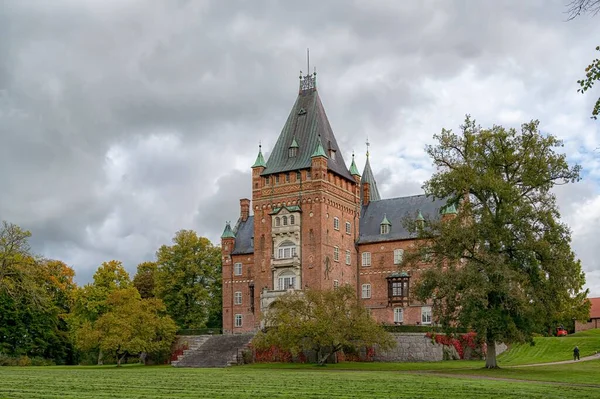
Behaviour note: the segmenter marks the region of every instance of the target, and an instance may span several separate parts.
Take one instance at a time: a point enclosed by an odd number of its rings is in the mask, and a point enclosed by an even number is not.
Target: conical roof
[[[226,222],[226,225],[224,230],[221,236],[222,240],[224,238],[235,238],[235,235],[232,229],[231,230],[230,222]]]
[[[259,147],[259,152],[258,154],[255,162],[252,166],[252,168],[257,167],[266,167],[265,159],[264,158],[261,149],[260,145]]]
[[[369,191],[370,193],[369,201],[376,201],[381,199],[373,173],[370,164],[368,155],[367,158],[361,181],[361,202],[363,202],[364,190],[362,190],[363,184],[367,183],[371,186]]]
[[[360,176],[360,173],[359,173],[355,163],[354,156],[354,152],[352,155],[352,160],[350,170],[350,174],[354,176]]]
[[[266,163],[266,169],[260,174],[265,175],[302,169],[307,169],[311,167],[311,158],[320,143],[325,154],[329,156],[330,150],[335,151],[335,157],[328,156],[328,169],[339,175],[352,181],[354,180],[347,168],[326,114],[326,113],[315,86],[305,89],[301,89],[278,139]],[[289,157],[289,149],[294,143],[298,146],[297,155],[293,157]]]

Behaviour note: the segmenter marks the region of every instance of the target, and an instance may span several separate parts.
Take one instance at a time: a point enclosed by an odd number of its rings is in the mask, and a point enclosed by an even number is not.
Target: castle
[[[240,217],[233,229],[227,222],[222,237],[223,329],[225,333],[249,332],[261,328],[261,316],[276,298],[289,290],[330,289],[346,284],[356,287],[357,295],[377,321],[387,324],[428,325],[433,321],[431,305],[410,300],[411,285],[418,276],[420,266],[407,270],[400,269],[404,253],[416,240],[403,226],[403,218],[448,217],[457,212],[453,206],[446,207],[446,202],[423,195],[386,199],[381,198],[369,161],[369,153],[361,176],[353,159],[347,168],[317,91],[316,73],[301,76],[298,96],[269,158],[265,161],[261,148],[252,169],[252,199],[240,199]]]

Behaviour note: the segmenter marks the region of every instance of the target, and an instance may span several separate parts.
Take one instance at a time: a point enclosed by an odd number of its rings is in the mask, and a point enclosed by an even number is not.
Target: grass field
[[[304,366],[295,368],[271,366],[267,367],[249,366],[220,369],[179,369],[168,367],[124,367],[120,369],[114,367],[40,367],[18,368],[8,367],[0,369],[0,398],[252,398],[445,398],[600,398],[600,383],[596,377],[600,371],[600,361],[591,361],[570,365],[535,367],[487,372],[476,362],[409,363],[368,369],[361,364],[346,363],[345,368]],[[498,380],[489,378],[517,379],[520,381]]]
[[[541,363],[568,360],[572,360],[574,346],[579,346],[581,357],[590,356],[600,351],[600,329],[581,332],[564,337],[544,337],[534,338],[535,346],[527,344],[513,345],[510,350],[498,357],[498,363],[502,366]]]
[[[600,350],[600,331],[590,331],[559,338],[536,338],[536,346],[518,345],[499,357],[500,370],[485,370],[483,361],[459,361],[408,363],[341,363],[320,367],[298,364],[261,364],[223,369],[180,369],[169,367],[126,366],[119,369],[113,366],[37,367],[0,367],[0,399],[12,398],[231,398],[447,398],[600,398],[600,360],[567,364],[511,368],[515,365],[570,360],[573,347],[578,345],[584,357]]]

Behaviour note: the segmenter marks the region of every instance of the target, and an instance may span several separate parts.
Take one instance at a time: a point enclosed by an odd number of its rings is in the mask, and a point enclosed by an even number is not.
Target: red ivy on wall
[[[472,349],[476,353],[481,350],[485,354],[485,343],[482,347],[477,341],[477,336],[475,332],[470,332],[456,337],[428,332],[426,336],[436,343],[447,346],[453,346],[456,350],[460,358],[460,359],[464,359],[465,350],[467,347]]]

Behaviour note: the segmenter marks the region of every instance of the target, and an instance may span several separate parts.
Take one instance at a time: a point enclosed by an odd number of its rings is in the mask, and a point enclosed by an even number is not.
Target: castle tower
[[[355,244],[357,240],[360,208],[360,177],[354,163],[350,171],[346,165],[317,91],[315,73],[301,76],[299,93],[285,124],[266,162],[260,150],[252,170],[252,199],[250,208],[254,216],[248,216],[243,208],[247,203],[242,201],[241,218],[235,230],[234,264],[241,263],[242,275],[235,277],[223,275],[224,291],[224,331],[229,332],[251,331],[261,327],[260,316],[276,298],[289,290],[332,289],[343,284],[357,285],[357,258]],[[246,255],[240,229],[247,235],[250,222],[252,226],[252,257]],[[242,292],[242,305],[232,305],[231,311],[226,311],[227,293]],[[246,297],[251,303],[250,307],[244,305]],[[235,288],[225,290],[229,283]],[[251,267],[244,267],[247,261]]]

